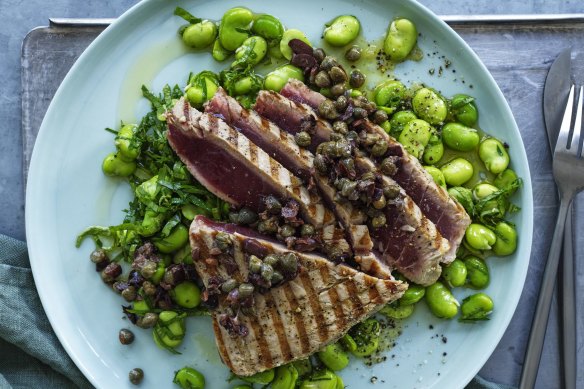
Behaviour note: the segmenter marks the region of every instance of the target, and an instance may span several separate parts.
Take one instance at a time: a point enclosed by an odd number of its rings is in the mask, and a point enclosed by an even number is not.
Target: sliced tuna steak
[[[265,196],[273,195],[279,198],[296,200],[300,205],[300,210],[304,220],[318,228],[335,222],[334,215],[322,204],[319,196],[311,193],[302,185],[302,181],[243,135],[215,116],[200,112],[190,106],[186,100],[181,99],[167,116],[169,130],[167,134],[170,145],[185,164],[193,176],[217,196],[230,203],[239,206],[248,206],[256,210],[260,209],[262,200]]]
[[[219,296],[218,306],[212,314],[217,346],[223,362],[238,376],[249,376],[308,356],[340,338],[355,324],[373,314],[384,305],[401,297],[407,285],[399,281],[375,278],[343,265],[335,265],[322,257],[310,254],[296,253],[299,263],[298,275],[294,279],[261,293],[257,290],[253,294],[252,313],[231,312],[223,294]],[[251,240],[256,251],[260,246],[267,253],[282,254],[288,252],[284,246],[258,237],[256,232],[251,232],[252,236],[248,236],[249,231],[237,226],[216,223],[198,215],[191,225],[190,237],[195,265],[205,285],[209,286],[210,280],[233,278],[239,282],[247,281],[249,273],[245,249]],[[218,232],[228,233],[233,241],[232,258],[238,268],[227,271],[222,261],[213,260],[213,241]],[[220,321],[228,315],[238,326],[245,327],[243,334],[235,334]]]

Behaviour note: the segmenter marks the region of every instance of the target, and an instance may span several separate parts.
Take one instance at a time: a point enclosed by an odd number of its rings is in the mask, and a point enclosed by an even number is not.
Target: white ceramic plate
[[[209,54],[188,53],[181,45],[176,33],[183,20],[172,15],[177,2],[165,0],[142,1],[126,13],[93,42],[72,69],[59,89],[44,119],[33,154],[28,182],[26,218],[27,237],[34,276],[45,310],[58,337],[73,360],[95,386],[103,388],[130,387],[127,376],[129,369],[140,366],[145,372],[144,387],[172,387],[173,372],[187,364],[205,373],[209,388],[227,388],[229,372],[220,362],[215,349],[209,318],[193,318],[189,320],[187,336],[177,357],[157,348],[151,340],[149,332],[136,329],[137,339],[130,347],[122,346],[117,339],[118,330],[129,325],[121,311],[122,299],[104,286],[88,259],[93,243],[87,240],[79,250],[74,247],[75,236],[90,224],[118,224],[131,195],[127,185],[103,175],[100,168],[102,158],[113,149],[113,138],[104,128],[117,126],[120,119],[132,120],[145,112],[149,104],[139,98],[142,82],[159,92],[165,83],[184,85],[188,72],[219,68]],[[525,153],[519,133],[509,108],[491,76],[467,45],[432,13],[412,1],[375,2],[370,0],[354,1],[252,1],[230,0],[226,1],[186,1],[179,3],[196,15],[218,20],[227,8],[243,4],[259,13],[264,12],[279,16],[287,26],[302,29],[314,43],[318,43],[324,22],[339,14],[355,14],[362,21],[365,39],[375,39],[383,35],[388,23],[396,16],[408,17],[416,23],[420,32],[419,45],[425,54],[421,63],[408,62],[398,66],[396,74],[406,82],[425,82],[450,96],[456,93],[469,93],[477,98],[482,129],[509,143],[513,167],[524,180],[524,185],[515,199],[523,209],[514,219],[520,234],[518,251],[512,257],[489,260],[493,280],[486,292],[493,297],[496,307],[491,320],[473,325],[439,320],[430,315],[423,303],[418,305],[415,315],[407,321],[394,349],[388,352],[386,362],[369,367],[356,360],[342,374],[346,384],[353,388],[365,386],[373,376],[385,388],[462,387],[478,372],[500,340],[513,314],[521,292],[529,261],[532,233],[532,205],[531,182]],[[445,68],[446,58],[453,64]]]

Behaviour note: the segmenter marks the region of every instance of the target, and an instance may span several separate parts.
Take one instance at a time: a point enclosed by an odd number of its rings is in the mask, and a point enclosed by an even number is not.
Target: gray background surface
[[[551,237],[557,204],[551,171],[550,157],[543,130],[541,107],[541,95],[547,69],[560,49],[571,43],[583,48],[584,34],[582,29],[555,33],[553,28],[543,32],[540,28],[499,31],[509,37],[504,47],[496,46],[488,38],[498,32],[493,29],[479,32],[471,27],[458,28],[462,35],[487,63],[510,104],[522,133],[532,169],[536,210],[534,236],[534,251],[527,284],[518,310],[507,332],[493,355],[481,372],[484,377],[503,383],[517,384],[531,317],[537,294],[537,282],[541,275],[542,265]],[[115,17],[137,2],[128,0],[110,1],[87,0],[81,3],[71,0],[39,1],[0,0],[0,21],[3,28],[0,34],[0,68],[3,79],[0,88],[0,208],[0,233],[24,240],[24,206],[22,167],[20,48],[28,30],[40,25],[47,25],[48,17]],[[568,13],[584,12],[584,4],[580,1],[514,1],[506,2],[484,1],[465,2],[461,1],[423,0],[423,4],[439,14]],[[538,384],[539,388],[560,388],[558,353],[557,311],[553,309]],[[498,61],[496,53],[515,50],[513,63],[521,66],[508,67],[508,58],[499,56]],[[517,46],[513,42],[527,40],[540,44],[531,46]],[[582,357],[582,321],[579,322],[579,353]],[[584,388],[584,374],[579,372],[579,383]],[[579,278],[583,279],[583,266],[578,266]],[[575,254],[582,258],[581,244]],[[577,223],[575,231],[581,231],[581,223]],[[582,214],[581,206],[577,210]]]

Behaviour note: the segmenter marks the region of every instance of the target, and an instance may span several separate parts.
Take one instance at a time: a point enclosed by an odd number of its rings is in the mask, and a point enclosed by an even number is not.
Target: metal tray
[[[573,74],[584,74],[584,15],[579,14],[563,15],[513,15],[443,16],[443,20],[450,24],[475,51],[493,75],[509,103],[521,132],[529,160],[534,188],[535,216],[534,240],[529,273],[521,299],[513,320],[498,347],[480,373],[483,377],[502,383],[517,384],[542,273],[553,230],[558,203],[551,168],[551,155],[547,145],[542,109],[543,84],[551,63],[564,48],[573,47],[576,58]],[[92,40],[110,24],[112,19],[51,19],[50,26],[33,29],[24,40],[22,50],[22,105],[23,165],[25,183],[34,142],[48,105],[62,80],[75,61]],[[557,387],[560,382],[559,321],[555,303],[552,309],[538,381],[544,387]],[[576,340],[580,367],[584,362],[584,311],[580,303],[577,327],[579,335]],[[583,195],[575,203],[574,231],[582,231],[584,220]],[[577,283],[577,296],[581,302],[584,295],[584,261],[576,260],[576,271],[580,276]],[[456,63],[428,77],[449,77],[455,82],[463,82],[463,78],[453,74]],[[584,234],[575,234],[575,256],[582,259],[584,244]],[[584,386],[584,370],[579,370],[578,384]]]

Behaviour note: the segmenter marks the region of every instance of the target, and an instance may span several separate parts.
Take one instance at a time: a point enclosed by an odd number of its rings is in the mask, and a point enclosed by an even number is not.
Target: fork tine
[[[571,125],[573,109],[574,101],[575,86],[572,84],[569,94],[568,99],[559,132],[558,138],[556,144],[555,151],[565,152],[566,148],[567,148]]]
[[[584,96],[583,98],[584,87],[581,86],[578,98],[576,115],[570,148],[569,152],[573,155],[577,156],[578,154],[580,140],[582,127],[582,114],[583,104]]]

